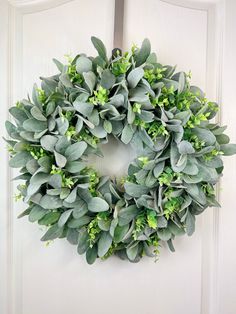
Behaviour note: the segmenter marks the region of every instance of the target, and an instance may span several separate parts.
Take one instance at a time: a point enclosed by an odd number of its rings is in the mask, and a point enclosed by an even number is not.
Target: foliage
[[[73,58],[69,57],[66,65],[54,59],[59,72],[53,76],[42,79],[41,87],[34,86],[31,99],[24,99],[9,109],[15,121],[15,125],[7,120],[6,127],[9,137],[8,143],[11,167],[20,169],[20,175],[16,178],[24,181],[24,185],[19,185],[16,200],[23,199],[29,206],[20,216],[28,216],[30,221],[46,226],[47,232],[41,239],[46,242],[59,238],[65,238],[71,243],[77,246],[78,254],[86,254],[86,260],[91,265],[98,257],[105,259],[113,255],[137,263],[144,255],[157,256],[160,241],[165,241],[173,251],[172,239],[184,233],[191,235],[195,227],[195,216],[201,213],[209,206],[218,206],[216,199],[214,187],[222,174],[223,166],[222,155],[228,156],[236,153],[236,145],[229,143],[229,137],[223,133],[226,128],[210,121],[218,112],[218,104],[207,100],[200,88],[190,85],[190,76],[183,72],[175,73],[175,67],[158,63],[156,55],[152,53],[149,41],[145,38],[140,49],[134,45],[130,52],[122,54],[118,51],[116,55],[108,59],[105,45],[97,38],[91,37],[98,54],[95,58],[80,54]],[[137,151],[137,157],[129,166],[127,176],[121,180],[100,176],[87,161],[89,155],[94,154],[101,156],[100,146],[106,142],[109,133],[124,143],[129,144]]]

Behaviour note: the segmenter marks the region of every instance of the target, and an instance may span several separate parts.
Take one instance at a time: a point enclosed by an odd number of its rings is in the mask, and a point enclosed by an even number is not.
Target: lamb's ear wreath
[[[208,100],[200,88],[190,85],[190,75],[183,72],[175,73],[175,67],[160,64],[147,39],[143,41],[141,48],[133,47],[130,52],[122,54],[117,50],[117,55],[109,59],[104,45],[98,38],[92,37],[92,42],[98,53],[95,58],[80,54],[73,59],[68,58],[68,64],[64,65],[57,60],[53,60],[58,69],[58,73],[50,77],[42,77],[41,89],[34,86],[31,99],[24,99],[9,110],[16,124],[6,121],[6,129],[11,139],[7,140],[11,157],[9,166],[20,169],[20,175],[16,178],[26,182],[18,186],[19,194],[16,198],[22,198],[29,206],[20,216],[28,216],[30,222],[35,222],[48,228],[41,241],[49,241],[59,238],[65,238],[76,246],[79,254],[86,254],[87,263],[91,264],[99,257],[104,259],[114,254],[133,262],[138,262],[142,256],[157,256],[160,241],[166,241],[170,249],[174,250],[172,241],[175,237],[186,233],[191,236],[195,227],[195,216],[201,213],[209,206],[219,206],[215,194],[214,186],[222,175],[223,167],[222,156],[236,154],[236,144],[229,144],[229,137],[224,134],[226,127],[210,121],[216,114],[219,108],[216,103]],[[95,154],[102,157],[101,144],[107,143],[108,133],[136,150],[137,158],[129,165],[127,177],[114,180],[108,177],[101,176],[87,163],[88,155]]]

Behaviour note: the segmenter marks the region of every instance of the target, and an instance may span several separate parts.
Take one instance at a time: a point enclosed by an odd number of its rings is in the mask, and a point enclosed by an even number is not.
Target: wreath
[[[195,216],[201,213],[209,206],[219,206],[213,186],[218,182],[223,170],[222,155],[228,156],[236,153],[236,144],[229,144],[229,137],[224,134],[226,127],[210,121],[216,114],[219,108],[217,103],[208,100],[200,88],[190,85],[190,75],[183,72],[175,73],[175,67],[158,63],[156,54],[151,52],[150,41],[146,38],[139,49],[134,45],[130,52],[123,53],[118,49],[114,50],[112,57],[108,59],[105,46],[99,38],[91,37],[92,42],[98,53],[95,58],[80,54],[73,59],[69,57],[66,65],[54,59],[59,73],[50,77],[41,77],[41,88],[34,86],[31,99],[23,99],[8,110],[14,118],[16,124],[6,121],[6,129],[11,139],[6,140],[9,146],[11,168],[20,168],[20,174],[15,178],[26,181],[18,186],[19,193],[15,198],[24,200],[28,207],[19,217],[28,216],[29,221],[45,226],[46,231],[41,240],[50,241],[59,238],[65,238],[72,244],[76,245],[79,254],[86,254],[86,260],[91,265],[97,257],[105,259],[112,255],[137,263],[144,255],[154,257],[158,255],[158,250],[162,241],[167,242],[170,250],[174,251],[172,240],[182,234],[192,235],[195,228]],[[88,156],[95,154],[102,157],[102,145],[108,142],[108,135],[113,137],[135,149],[137,157],[129,164],[127,177],[113,179],[106,176],[100,176],[88,161]]]

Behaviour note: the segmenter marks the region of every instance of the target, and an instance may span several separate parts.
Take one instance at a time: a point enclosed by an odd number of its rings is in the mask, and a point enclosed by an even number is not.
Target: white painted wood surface
[[[7,166],[7,153],[2,149],[1,156],[1,200],[0,223],[0,314],[7,314],[91,314],[125,313],[134,314],[236,314],[236,274],[235,270],[236,260],[234,233],[236,214],[234,202],[236,171],[236,157],[225,160],[225,174],[222,180],[219,195],[222,205],[221,209],[209,209],[198,219],[196,233],[190,238],[186,237],[175,240],[176,253],[170,253],[166,247],[161,248],[160,260],[156,263],[149,259],[144,259],[138,264],[130,264],[113,258],[105,262],[98,261],[94,266],[88,266],[82,257],[77,255],[75,247],[71,246],[63,240],[57,240],[47,248],[39,240],[43,232],[37,225],[29,224],[26,219],[16,220],[17,215],[24,205],[12,201],[14,187],[10,182],[12,175]],[[178,64],[178,69],[187,71],[192,70],[193,82],[206,90],[208,96],[222,103],[220,120],[229,126],[228,133],[236,143],[235,102],[234,94],[236,62],[236,24],[235,20],[236,4],[234,0],[217,1],[167,0],[126,0],[125,5],[124,36],[124,50],[133,43],[140,44],[143,38],[149,37],[161,63]],[[105,43],[110,52],[112,48],[114,9],[114,0],[73,0],[0,0],[0,104],[1,134],[5,134],[4,122],[7,117],[7,108],[19,98],[25,96],[39,75],[46,76],[54,73],[55,68],[50,60],[54,57],[63,60],[63,55],[67,53],[75,54],[82,51],[92,55],[95,51],[89,40],[91,34],[100,37]],[[110,144],[104,148],[106,155],[104,161],[95,160],[97,167],[102,173],[117,174],[125,170],[127,163],[132,157],[132,151],[126,152],[122,145]]]

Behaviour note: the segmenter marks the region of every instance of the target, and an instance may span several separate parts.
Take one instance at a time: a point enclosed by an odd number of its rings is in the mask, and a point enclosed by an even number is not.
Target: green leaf
[[[93,197],[88,203],[88,207],[89,211],[94,212],[103,212],[108,210],[109,208],[109,204],[103,199],[99,197]]]
[[[144,70],[140,67],[133,69],[128,75],[127,80],[130,87],[131,88],[135,88],[144,75]]]
[[[123,130],[122,133],[121,137],[121,141],[125,144],[127,144],[131,141],[134,134],[134,131],[131,125],[127,124],[126,125]]]
[[[75,109],[86,117],[89,117],[91,114],[93,110],[94,106],[90,103],[85,102],[81,102],[77,100],[76,99],[73,103],[73,105]]]
[[[146,61],[150,54],[151,50],[151,45],[149,40],[148,39],[144,39],[144,41],[143,41],[140,49],[137,54],[135,59],[136,61],[136,65],[137,67],[141,65]]]
[[[88,58],[84,56],[79,56],[81,57],[77,58],[76,63],[76,71],[81,74],[84,72],[88,72],[92,70],[92,61]]]
[[[190,211],[187,211],[187,214],[185,222],[186,224],[186,232],[188,236],[190,236],[194,233],[195,229],[195,216],[190,213]]]
[[[9,110],[10,114],[20,123],[22,124],[24,121],[28,119],[28,117],[24,111],[24,110],[21,109],[16,107],[11,107]]]
[[[98,243],[98,255],[99,257],[103,257],[108,251],[112,243],[112,238],[110,234],[108,233],[110,232],[103,232],[100,237]]]
[[[47,212],[48,211],[44,209],[40,206],[38,205],[34,205],[36,206],[33,206],[30,212],[29,216],[29,220],[30,222],[34,222],[39,220],[44,217]]]
[[[103,43],[99,38],[92,36],[91,39],[92,42],[99,55],[103,60],[107,62],[107,56],[106,49]]]
[[[76,143],[75,143],[68,147],[65,152],[65,156],[66,156],[68,161],[73,161],[79,159],[83,154],[87,147],[87,143],[83,141],[81,141]]]
[[[133,124],[133,123],[135,119],[135,113],[134,113],[130,104],[129,102],[128,105],[128,109],[127,118],[128,124]]]
[[[191,154],[195,152],[195,151],[191,143],[187,141],[184,140],[182,141],[178,144],[178,149],[180,154]]]
[[[43,184],[49,181],[50,175],[46,173],[38,172],[40,173],[37,173],[33,176],[31,177],[29,186],[28,186],[27,190],[27,194],[31,196],[32,195],[38,191],[42,184]]]
[[[236,144],[224,144],[220,146],[220,150],[224,153],[225,156],[230,156],[236,154]]]
[[[157,233],[160,239],[164,241],[166,241],[170,240],[172,235],[171,236],[171,232],[167,229],[165,228],[161,229],[158,229]]]
[[[86,229],[79,231],[78,244],[77,251],[80,255],[85,253],[89,247],[89,237],[88,233]]]
[[[64,65],[59,61],[56,59],[54,58],[52,59],[54,63],[57,67],[57,68],[61,73],[63,70]]]
[[[28,161],[32,159],[32,157],[30,153],[25,151],[18,152],[15,156],[10,159],[9,163],[10,167],[15,168],[25,167]]]
[[[58,212],[50,212],[46,214],[43,218],[38,221],[39,225],[47,225],[45,226],[51,225],[57,222],[58,222],[60,215],[60,213]]]
[[[91,72],[84,72],[83,75],[85,82],[89,89],[91,94],[92,94],[96,83],[96,76],[93,72],[89,71]]]
[[[42,148],[48,151],[53,152],[56,144],[58,140],[59,139],[55,136],[49,135],[44,135],[40,140],[40,141]]]
[[[73,84],[71,82],[69,77],[67,73],[64,73],[60,75],[59,78],[60,82],[66,87],[68,88],[72,88],[73,86]]]
[[[45,130],[46,128],[47,130],[47,122],[43,121],[40,121],[33,118],[32,118],[25,120],[23,123],[23,127],[26,131],[35,132],[40,132]]]
[[[171,222],[168,223],[168,228],[171,232],[172,234],[176,236],[180,236],[184,234],[185,233],[183,228],[181,228],[175,224],[175,223],[171,221]]]
[[[107,136],[107,132],[106,131],[103,127],[104,126],[99,125],[89,131],[93,134],[93,135],[99,138],[105,138]]]
[[[127,225],[119,226],[121,225],[116,226],[115,230],[114,231],[114,237],[113,241],[117,243],[122,242],[123,239],[127,233],[129,229],[129,224],[125,224]]]
[[[178,94],[182,93],[183,89],[184,91],[185,85],[185,80],[186,82],[185,74],[182,72],[180,72],[179,75],[179,81]]]
[[[106,120],[104,120],[103,126],[106,132],[109,134],[112,132],[112,125],[110,121]]]
[[[165,162],[163,161],[164,162],[159,162],[155,167],[153,171],[153,173],[156,179],[157,178],[158,178],[163,171],[164,170]]]
[[[67,203],[71,203],[75,202],[77,195],[77,187],[75,187],[68,196],[65,200]]]
[[[52,186],[55,189],[60,189],[62,185],[62,178],[60,174],[53,174],[50,178],[48,182],[48,184]]]
[[[61,168],[63,168],[66,164],[67,160],[65,156],[62,155],[55,151],[54,150],[54,154],[57,166]]]
[[[213,133],[209,130],[207,129],[199,128],[195,127],[192,131],[193,134],[197,135],[200,141],[204,141],[206,145],[206,146],[210,146],[216,143],[216,138]]]
[[[101,77],[101,86],[108,90],[111,88],[112,88],[116,81],[116,77],[113,75],[109,69],[106,69],[102,72]]]
[[[130,205],[130,206],[122,208],[119,212],[118,214],[119,218],[119,224],[120,226],[124,226],[124,225],[128,224],[136,217],[138,213],[138,209],[136,205]]]
[[[62,135],[64,135],[68,129],[69,125],[69,123],[67,119],[57,118],[56,121],[58,132]]]
[[[76,205],[73,209],[73,217],[76,219],[78,219],[83,216],[88,212],[88,207],[85,201],[81,200],[80,199],[77,205],[76,203]]]
[[[41,198],[40,202],[40,206],[41,206],[46,209],[53,209],[60,208],[62,205],[62,200],[61,200],[57,197],[55,196],[45,195]]]
[[[91,217],[87,216],[83,216],[78,219],[71,219],[68,224],[68,227],[71,228],[79,228],[83,226],[88,224],[91,220]]]
[[[42,114],[41,110],[36,106],[34,106],[33,108],[32,106],[30,113],[31,111],[31,115],[37,120],[42,121],[47,121],[46,117]]]
[[[70,217],[72,212],[72,209],[68,210],[66,210],[66,211],[62,213],[58,221],[58,225],[59,227],[63,227],[66,223]]]
[[[71,173],[78,173],[86,167],[86,164],[84,162],[76,161],[71,161],[67,162],[66,166],[66,170]]]
[[[92,248],[88,248],[88,250],[86,252],[86,259],[87,263],[91,265],[92,264],[94,263],[97,257],[97,247],[95,244]]]
[[[78,238],[79,234],[77,230],[75,229],[68,229],[67,232],[66,237],[69,243],[73,245],[77,245],[78,243]]]
[[[63,154],[64,155],[66,150],[71,144],[70,140],[67,140],[69,139],[65,136],[60,136],[62,137],[59,137],[58,141],[55,146],[55,150],[61,154]]]
[[[57,223],[56,225],[55,223],[54,225],[50,227],[43,237],[42,236],[41,241],[46,241],[53,240],[61,236],[63,232],[63,228],[58,227]]]
[[[125,192],[128,194],[133,197],[140,197],[144,194],[147,194],[149,191],[151,189],[145,186],[144,186],[129,182],[127,182],[124,184]]]
[[[126,249],[127,257],[128,255],[129,260],[134,261],[137,256],[139,248],[139,243],[137,242],[135,243],[130,247]]]

